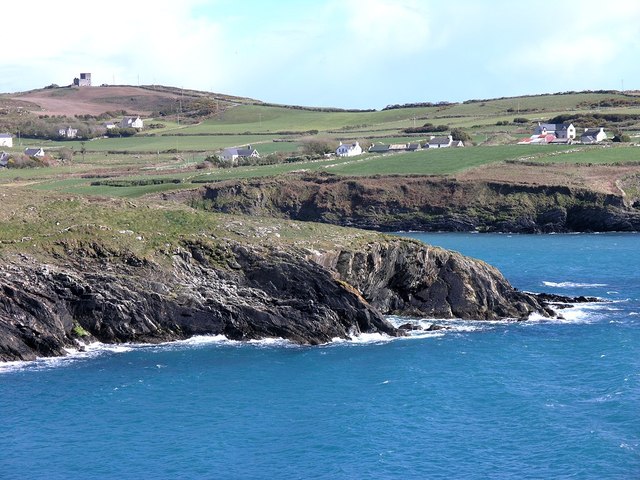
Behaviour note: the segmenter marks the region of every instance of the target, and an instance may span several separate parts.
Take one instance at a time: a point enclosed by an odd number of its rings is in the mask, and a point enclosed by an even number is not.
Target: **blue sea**
[[[526,322],[448,321],[451,329],[397,340],[374,335],[318,347],[299,347],[279,340],[242,344],[215,337],[199,337],[184,342],[155,346],[132,345],[96,346],[66,358],[0,366],[0,478],[5,479],[438,479],[640,479],[640,234],[565,235],[406,234],[429,243],[457,250],[497,266],[517,289],[602,297],[608,302],[587,304],[563,311],[562,320],[536,318]]]

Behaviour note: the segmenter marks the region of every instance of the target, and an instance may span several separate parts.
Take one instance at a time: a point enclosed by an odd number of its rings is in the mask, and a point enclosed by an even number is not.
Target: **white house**
[[[349,144],[343,144],[341,141],[339,146],[336,150],[336,156],[343,157],[357,156],[362,154],[362,149],[357,140],[355,143]]]
[[[242,148],[227,148],[223,150],[222,154],[222,158],[229,161],[234,161],[238,158],[248,158],[250,157],[259,158],[260,156],[257,150],[250,145],[246,147]]]
[[[41,158],[45,156],[45,152],[44,152],[43,148],[39,147],[37,148],[27,148],[24,150],[24,154],[30,157],[32,157]]]
[[[606,139],[608,135],[604,131],[603,127],[598,128],[585,129],[580,139],[582,144],[592,144],[599,143]]]
[[[63,138],[71,139],[76,138],[78,131],[77,129],[73,129],[73,128],[69,126],[69,127],[65,129],[63,128],[59,129],[58,133],[60,137],[65,137]]]
[[[453,146],[454,142],[452,136],[450,135],[446,137],[431,137],[430,141],[424,146],[427,148],[447,148]]]
[[[144,128],[143,124],[143,120],[138,116],[136,117],[124,117],[122,121],[120,123],[120,128],[133,128],[138,129],[140,130]]]
[[[0,146],[4,146],[9,148],[13,147],[13,138],[11,134],[7,133],[3,133],[1,134],[0,135]]]
[[[117,127],[113,122],[106,122],[102,125],[108,130],[109,130],[113,129]]]

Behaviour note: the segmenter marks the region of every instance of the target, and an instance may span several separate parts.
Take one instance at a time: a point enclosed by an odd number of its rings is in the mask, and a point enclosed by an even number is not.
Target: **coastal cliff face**
[[[343,249],[318,251],[249,246],[232,241],[215,247],[201,242],[189,241],[172,254],[168,263],[157,262],[131,255],[105,256],[96,245],[45,261],[23,254],[6,254],[0,264],[0,361],[29,360],[41,356],[57,356],[86,342],[98,340],[107,343],[136,342],[160,342],[187,338],[194,335],[224,335],[231,339],[285,338],[300,344],[318,344],[367,332],[378,332],[393,335],[404,334],[384,320],[383,314],[394,313],[445,318],[452,317],[485,319],[524,318],[532,312],[550,313],[535,297],[514,290],[495,269],[481,262],[412,241],[392,239],[370,243],[358,250]]]
[[[479,181],[461,181],[444,177],[410,176],[341,177],[321,174],[309,175],[304,174],[272,179],[258,179],[212,184],[196,192],[176,194],[189,197],[193,203],[214,211],[279,217],[385,231],[474,231],[528,233],[612,231],[640,231],[640,205],[636,202],[627,202],[623,196],[564,186],[550,186]]]

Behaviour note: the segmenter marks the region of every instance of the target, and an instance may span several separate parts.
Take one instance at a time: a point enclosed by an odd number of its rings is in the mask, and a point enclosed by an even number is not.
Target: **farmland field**
[[[50,191],[101,196],[132,197],[169,190],[195,187],[201,182],[280,175],[296,171],[321,171],[339,175],[447,175],[454,176],[485,175],[489,178],[500,178],[501,165],[508,165],[508,178],[519,178],[517,170],[526,170],[529,179],[535,179],[536,173],[530,166],[563,165],[570,171],[573,165],[624,165],[626,176],[640,159],[640,148],[628,144],[621,146],[609,143],[604,146],[526,146],[514,145],[518,138],[529,136],[537,121],[545,121],[558,114],[623,113],[629,115],[640,115],[640,97],[611,92],[530,96],[449,104],[414,106],[376,111],[339,111],[268,105],[248,99],[227,98],[222,109],[202,118],[180,114],[145,119],[145,123],[154,127],[131,137],[99,138],[89,141],[57,141],[21,138],[9,152],[15,154],[27,146],[41,146],[54,157],[64,148],[73,150],[73,160],[55,166],[24,169],[0,169],[0,184]],[[425,150],[409,153],[377,155],[367,154],[351,158],[317,158],[301,161],[300,150],[309,139],[318,139],[336,147],[339,141],[360,140],[369,143],[389,143],[426,142],[430,137],[429,133],[407,135],[403,130],[409,127],[420,127],[426,123],[461,128],[470,135],[476,145],[458,149]],[[281,163],[274,165],[252,165],[230,168],[219,168],[203,161],[227,147],[250,145],[256,147],[262,157],[279,152]],[[145,88],[138,101],[153,110],[150,98],[165,102],[175,90],[167,88],[154,93]],[[31,102],[51,95],[55,101],[59,96],[55,90],[27,96]],[[588,178],[579,174],[571,180],[555,172],[550,178],[575,185],[575,178]],[[73,103],[76,90],[61,89],[66,103]],[[636,140],[638,133],[632,121],[625,124],[626,133]],[[92,99],[82,97],[73,109],[79,109]],[[118,97],[102,105],[117,108]],[[191,92],[193,98],[207,97],[207,92]],[[100,105],[94,104],[89,111],[98,112]],[[296,157],[296,161],[284,161],[287,156]],[[58,104],[44,100],[43,106]],[[447,130],[436,135],[448,135]],[[127,91],[135,95],[135,88]]]

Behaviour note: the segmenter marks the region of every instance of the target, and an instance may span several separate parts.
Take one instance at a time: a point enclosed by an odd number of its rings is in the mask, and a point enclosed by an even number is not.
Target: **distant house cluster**
[[[607,135],[602,127],[593,129],[585,128],[581,134],[579,140],[577,140],[577,131],[573,124],[560,124],[538,123],[531,136],[518,142],[518,144],[524,145],[535,144],[570,144],[578,142],[585,144],[597,144],[607,139]]]
[[[138,116],[125,116],[120,122],[116,123],[111,121],[103,123],[103,126],[108,130],[119,128],[133,128],[139,130],[144,129],[144,121]]]
[[[60,137],[68,139],[72,139],[76,138],[78,133],[78,129],[75,129],[70,126],[66,128],[67,129],[63,128],[59,129],[58,133]]]
[[[452,136],[448,135],[449,136],[432,136],[428,141],[423,144],[418,142],[402,144],[373,144],[368,150],[369,153],[383,153],[410,152],[425,149],[448,148],[464,147],[464,143],[458,140],[454,140]]]

